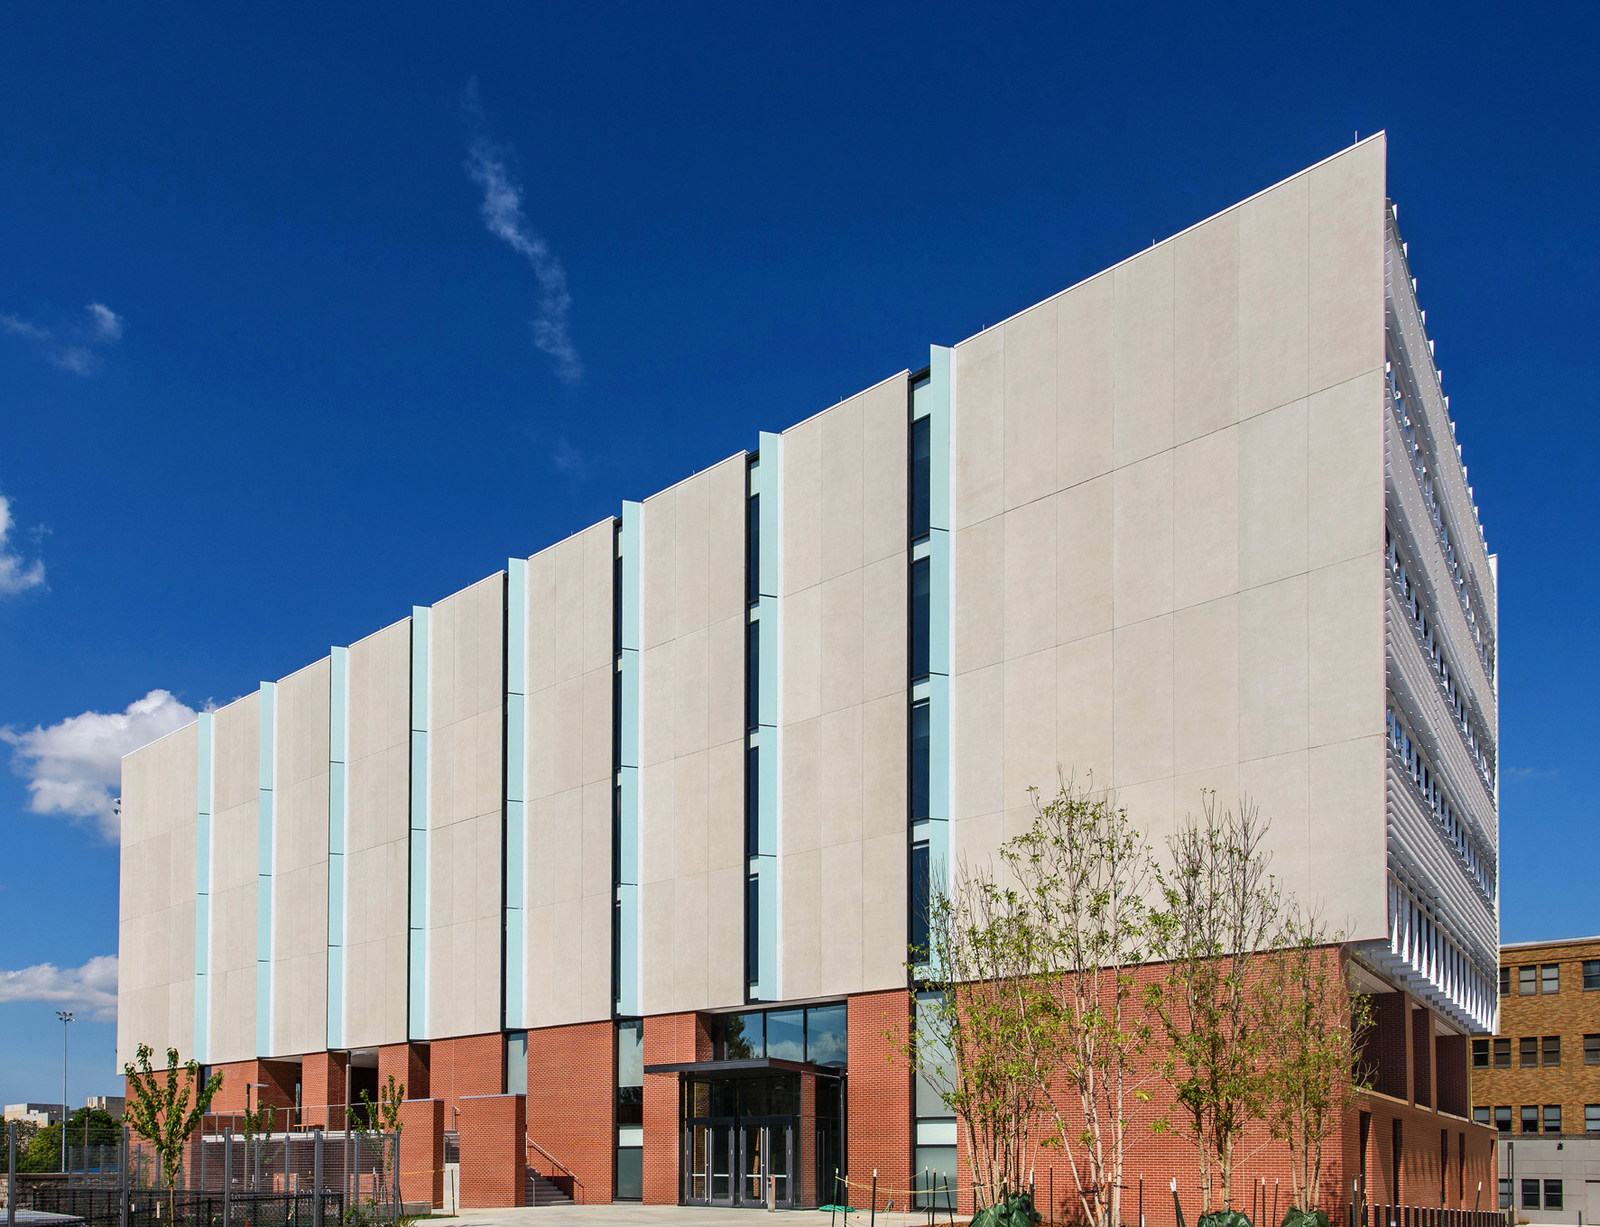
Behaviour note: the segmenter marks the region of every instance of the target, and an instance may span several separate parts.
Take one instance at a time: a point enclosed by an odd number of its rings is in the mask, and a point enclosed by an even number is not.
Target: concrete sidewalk
[[[463,1210],[455,1221],[465,1227],[827,1227],[831,1219],[834,1227],[871,1227],[873,1220],[867,1212],[831,1215],[820,1210],[767,1212],[759,1209],[649,1205],[621,1203],[608,1205],[582,1205]],[[875,1227],[926,1227],[927,1213],[878,1212]],[[948,1215],[940,1218],[940,1225],[948,1224]]]

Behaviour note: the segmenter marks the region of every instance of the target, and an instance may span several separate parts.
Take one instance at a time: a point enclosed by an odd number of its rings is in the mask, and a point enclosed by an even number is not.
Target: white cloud
[[[39,964],[15,971],[0,971],[0,1004],[18,1002],[41,1002],[81,1011],[98,1021],[114,1021],[116,1016],[118,963],[116,954],[93,957],[80,967],[62,969],[51,963]]]
[[[103,366],[103,350],[121,341],[124,325],[123,318],[103,303],[95,302],[86,305],[87,323],[75,322],[56,330],[35,324],[14,314],[0,313],[0,330],[33,342],[40,348],[48,361],[63,369],[82,376],[93,375]]]
[[[123,318],[103,304],[97,302],[88,304],[87,310],[91,318],[96,338],[107,344],[115,343],[121,339],[123,328]]]
[[[570,334],[569,318],[572,302],[563,265],[540,235],[532,229],[522,210],[522,189],[508,169],[508,152],[481,134],[470,145],[467,163],[468,174],[483,190],[481,213],[487,229],[529,262],[537,279],[540,295],[538,313],[531,323],[535,346],[555,360],[558,377],[570,385],[582,377],[582,365]],[[469,86],[465,104],[470,116],[482,118],[474,87]]]
[[[47,727],[23,731],[0,727],[0,739],[13,746],[13,768],[28,781],[30,811],[42,814],[61,814],[76,820],[93,820],[107,841],[117,841],[120,823],[115,800],[120,790],[120,761],[123,756],[195,720],[198,713],[166,691],[157,688],[119,713],[86,712]]]
[[[26,562],[10,543],[11,533],[14,526],[10,503],[4,495],[0,495],[0,597],[13,596],[44,584],[45,573],[42,561],[37,559],[30,563]]]

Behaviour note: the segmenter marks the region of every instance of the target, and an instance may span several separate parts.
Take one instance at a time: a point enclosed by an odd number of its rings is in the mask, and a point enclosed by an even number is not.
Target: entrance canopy
[[[845,1072],[840,1068],[778,1058],[765,1057],[694,1062],[651,1064],[644,1067],[644,1074],[692,1074],[705,1077],[746,1075],[751,1076],[778,1073],[804,1074],[837,1079]]]

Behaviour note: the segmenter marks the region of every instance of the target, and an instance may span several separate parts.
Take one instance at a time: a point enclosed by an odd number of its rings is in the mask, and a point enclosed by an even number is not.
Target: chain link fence
[[[119,1145],[68,1147],[65,1174],[6,1181],[5,1204],[82,1218],[89,1227],[361,1227],[396,1221],[402,1209],[398,1196],[398,1135],[374,1131],[309,1129],[264,1133],[235,1133],[229,1123],[195,1136],[186,1144],[177,1179],[168,1187],[155,1149],[125,1129]],[[15,1171],[15,1155],[9,1155],[10,1170]]]

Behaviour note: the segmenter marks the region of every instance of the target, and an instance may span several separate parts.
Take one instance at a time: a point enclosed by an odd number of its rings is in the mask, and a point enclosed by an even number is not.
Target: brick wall
[[[335,1052],[310,1053],[303,1059],[302,1072],[304,1114],[306,1125],[320,1125],[332,1129],[344,1129],[344,1108],[347,1092],[347,1054]]]
[[[680,1132],[679,1075],[645,1075],[643,1114],[644,1140],[643,1169],[643,1201],[648,1204],[677,1204],[680,1198],[679,1167]],[[711,1053],[710,1035],[703,1019],[693,1013],[649,1017],[644,1020],[644,1065],[710,1060]]]
[[[445,1114],[443,1101],[434,1099],[411,1099],[403,1102],[400,1109],[401,1130],[399,1151],[401,1197],[403,1202],[425,1202],[436,1207],[443,1204],[443,1138]]]
[[[534,1030],[528,1033],[528,1131],[530,1138],[577,1175],[573,1196],[580,1203],[610,1203],[614,1193],[615,1034],[612,1022],[604,1021]],[[559,1181],[564,1173],[536,1150],[530,1149],[527,1162],[536,1170]]]
[[[912,1087],[910,1070],[903,1051],[909,1032],[910,995],[904,989],[849,997],[847,1008],[849,1074],[847,1088],[846,1175],[851,1183],[849,1203],[866,1209],[871,1203],[870,1187],[874,1168],[878,1174],[877,1209],[885,1209],[892,1199],[897,1210],[907,1208],[911,1174]]]
[[[379,1087],[386,1087],[389,1076],[393,1076],[397,1084],[404,1087],[403,1098],[427,1099],[432,1096],[429,1073],[429,1045],[425,1043],[403,1043],[380,1046],[378,1051]]]
[[[1514,1128],[1520,1128],[1520,1106],[1561,1105],[1563,1133],[1576,1134],[1584,1132],[1584,1105],[1600,1102],[1600,1064],[1585,1064],[1583,1042],[1585,1034],[1600,1034],[1600,990],[1583,989],[1582,962],[1600,959],[1600,941],[1575,941],[1532,947],[1503,948],[1500,963],[1510,969],[1511,994],[1499,998],[1499,1023],[1495,1035],[1511,1039],[1511,1069],[1471,1068],[1469,1098],[1472,1105],[1511,1107]],[[1520,1065],[1519,1039],[1532,1036],[1541,1040],[1546,1036],[1560,1036],[1560,1065],[1540,1065],[1526,1069]],[[1539,969],[1550,963],[1560,968],[1558,992],[1523,995],[1519,990],[1519,968],[1534,968],[1534,985],[1540,985]]]
[[[453,1129],[456,1112],[464,1098],[476,1096],[498,1096],[504,1092],[504,1036],[498,1032],[492,1034],[432,1040],[428,1046],[428,1080],[430,1097],[443,1100],[446,1106],[445,1125],[447,1130]]]
[[[1408,1053],[1410,1039],[1407,1027],[1407,1004],[1405,994],[1396,992],[1371,995],[1372,1024],[1366,1045],[1367,1063],[1373,1073],[1373,1087],[1385,1095],[1406,1101],[1410,1098],[1409,1058]]]
[[[462,1096],[457,1119],[460,1141],[460,1202],[462,1208],[497,1208],[523,1205],[526,1183],[525,1145],[526,1123],[526,1096],[500,1094],[489,1096]]]
[[[278,1108],[292,1108],[295,1103],[295,1091],[302,1070],[298,1063],[274,1060],[252,1060],[212,1066],[212,1072],[224,1075],[221,1086],[212,1102],[211,1109],[214,1114],[242,1113],[262,1103]],[[250,1089],[250,1084],[266,1084]]]
[[[1433,1026],[1431,1013],[1424,1008],[1411,1009],[1412,1059],[1412,1100],[1420,1106],[1432,1106],[1435,1101],[1433,1091]]]

